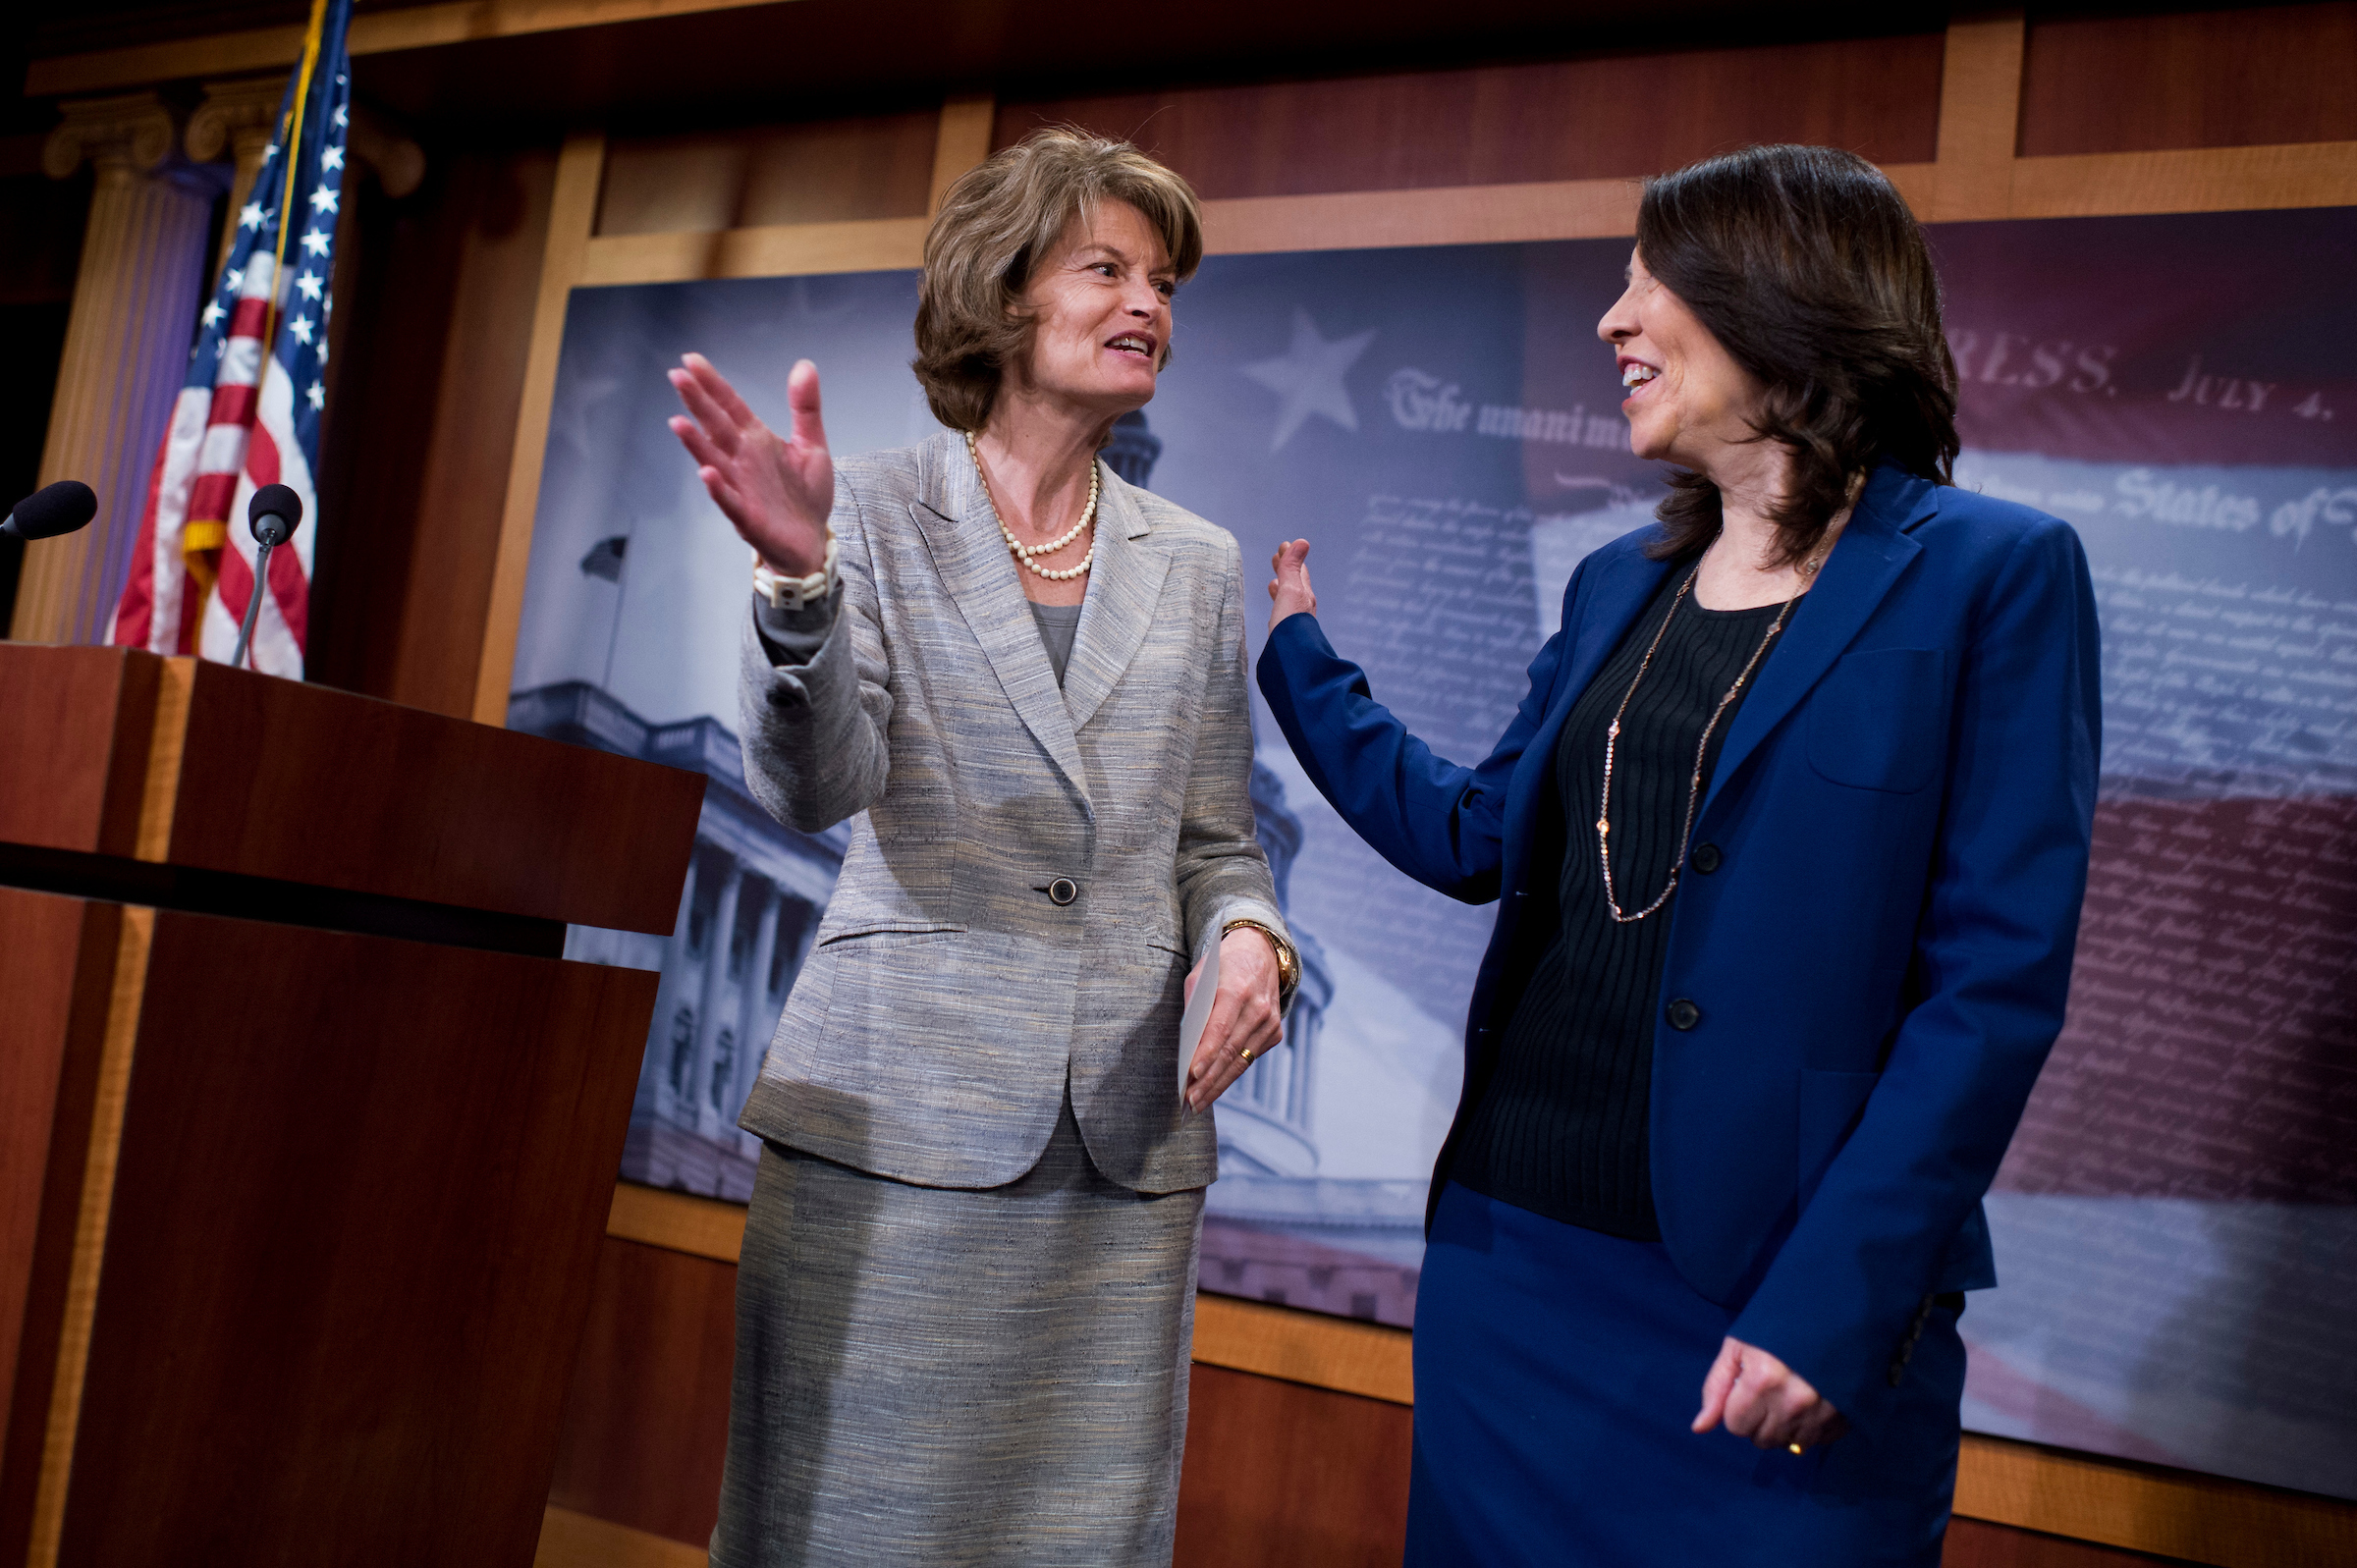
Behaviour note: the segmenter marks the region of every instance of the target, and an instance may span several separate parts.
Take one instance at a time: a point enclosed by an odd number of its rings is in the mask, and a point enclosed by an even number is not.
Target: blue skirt
[[[1685,1564],[1731,1568],[1847,1568],[1857,1564],[1938,1568],[1953,1491],[1965,1356],[1952,1310],[1933,1310],[1908,1367],[1898,1414],[1873,1443],[1855,1432],[1796,1458],[1782,1449],[1763,1452],[1722,1429],[1699,1436],[1690,1432],[1704,1378],[1736,1315],[1698,1296],[1677,1273],[1664,1245],[1624,1240],[1540,1217],[1450,1182],[1439,1203],[1421,1275],[1414,1334],[1414,1451],[1405,1562],[1409,1568]]]

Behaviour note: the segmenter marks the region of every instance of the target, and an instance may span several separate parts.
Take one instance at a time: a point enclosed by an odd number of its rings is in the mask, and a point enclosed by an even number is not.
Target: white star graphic
[[[335,110],[332,120],[332,124],[339,129],[346,127],[348,120],[348,112],[346,106],[340,104]]]
[[[311,343],[313,331],[313,322],[305,315],[299,315],[287,321],[287,331],[301,343],[307,345]]]
[[[274,141],[267,144],[262,162],[265,167],[277,157],[281,149],[278,143]]]
[[[263,219],[263,210],[258,201],[250,201],[241,209],[239,222],[241,228],[258,228]]]
[[[1242,366],[1242,373],[1281,397],[1271,452],[1281,451],[1310,413],[1325,416],[1345,430],[1357,430],[1355,411],[1343,383],[1343,376],[1367,349],[1377,332],[1373,329],[1341,340],[1324,340],[1306,310],[1296,307],[1293,315],[1290,345],[1285,354]]]
[[[322,409],[324,403],[324,394],[322,382],[314,381],[305,395],[308,406],[314,409]]]
[[[304,233],[301,242],[301,249],[323,257],[329,252],[330,239],[324,231],[313,229]]]
[[[224,274],[223,287],[224,293],[234,297],[242,291],[245,275],[244,269],[232,269]]]
[[[320,368],[324,369],[329,357],[330,344],[323,338],[317,347],[317,358]]]
[[[343,170],[346,150],[341,145],[330,145],[322,152],[322,167],[328,170]]]
[[[338,211],[338,195],[335,188],[323,185],[314,189],[309,199],[311,205],[315,211],[323,214]]]
[[[207,302],[201,315],[202,325],[208,329],[217,324],[225,313],[218,299]]]
[[[306,270],[296,281],[297,290],[306,299],[320,299],[322,292],[321,282],[318,276]]]

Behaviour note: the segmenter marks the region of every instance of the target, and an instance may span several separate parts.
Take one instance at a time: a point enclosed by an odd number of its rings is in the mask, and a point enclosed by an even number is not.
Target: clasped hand
[[[1745,1437],[1764,1450],[1796,1446],[1804,1448],[1833,1441],[1848,1429],[1844,1417],[1804,1379],[1772,1354],[1728,1336],[1704,1381],[1702,1407],[1691,1427],[1696,1433],[1708,1433],[1723,1422],[1733,1434]]]
[[[1216,1101],[1249,1065],[1243,1052],[1256,1058],[1278,1044],[1284,1026],[1279,1004],[1281,971],[1271,939],[1263,931],[1247,926],[1227,933],[1221,941],[1219,986],[1190,1068],[1184,1097],[1189,1108],[1199,1113]],[[1190,1001],[1203,968],[1200,962],[1185,980],[1185,996]]]

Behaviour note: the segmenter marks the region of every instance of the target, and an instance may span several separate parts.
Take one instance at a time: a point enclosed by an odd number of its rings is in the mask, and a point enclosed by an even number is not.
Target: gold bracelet
[[[1222,937],[1242,927],[1259,931],[1268,938],[1276,954],[1280,970],[1280,994],[1279,1006],[1281,1014],[1288,1007],[1300,982],[1301,972],[1297,951],[1284,935],[1266,923],[1252,917],[1238,917],[1225,922],[1221,933]]]

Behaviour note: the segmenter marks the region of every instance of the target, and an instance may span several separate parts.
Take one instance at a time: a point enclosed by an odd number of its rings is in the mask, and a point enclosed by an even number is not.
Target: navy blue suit
[[[1690,840],[1715,849],[1680,880],[1656,1020],[1650,1111],[1651,1182],[1665,1248],[1691,1290],[1736,1313],[1729,1333],[1783,1358],[1868,1435],[1894,1407],[1894,1371],[1927,1296],[1996,1283],[1982,1200],[2060,1024],[2087,869],[2099,748],[2098,628],[2089,574],[2077,536],[2057,519],[1884,467],[1874,471],[1848,525],[1737,711]],[[1257,669],[1261,689],[1307,775],[1345,820],[1398,870],[1465,902],[1504,901],[1469,1007],[1464,1097],[1434,1179],[1437,1200],[1467,1111],[1486,1081],[1529,964],[1546,938],[1558,866],[1532,862],[1562,728],[1574,702],[1672,568],[1642,554],[1650,527],[1595,551],[1570,577],[1559,632],[1529,666],[1529,694],[1490,757],[1470,767],[1437,757],[1372,697],[1362,672],[1334,653],[1313,616],[1292,616],[1273,628]],[[1593,845],[1574,817],[1571,853]]]

